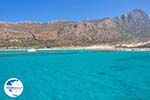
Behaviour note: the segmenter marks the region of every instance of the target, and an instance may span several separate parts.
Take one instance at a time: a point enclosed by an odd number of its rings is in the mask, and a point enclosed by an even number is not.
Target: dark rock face
[[[136,9],[128,13],[124,14],[119,17],[94,20],[87,20],[78,22],[68,21],[58,21],[46,23],[31,23],[33,22],[27,23],[0,23],[0,47],[33,47],[33,46],[37,47],[41,47],[70,46],[80,46],[85,45],[83,46],[89,45],[105,43],[109,43],[118,42],[126,40],[139,39],[149,39],[150,37],[150,19],[148,15],[143,11],[139,9]]]

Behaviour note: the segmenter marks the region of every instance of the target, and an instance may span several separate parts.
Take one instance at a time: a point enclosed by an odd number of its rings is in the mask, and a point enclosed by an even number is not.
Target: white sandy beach
[[[86,46],[84,47],[78,46],[64,47],[60,47],[48,48],[41,48],[35,49],[37,48],[29,48],[15,49],[11,49],[1,48],[0,51],[24,51],[32,49],[39,50],[91,50],[106,51],[150,51],[150,48],[131,48],[133,47],[129,48],[126,48],[116,47],[113,45],[94,45],[90,46]]]

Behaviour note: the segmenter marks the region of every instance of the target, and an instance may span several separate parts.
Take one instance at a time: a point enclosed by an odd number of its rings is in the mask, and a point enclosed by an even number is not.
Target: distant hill
[[[60,46],[86,46],[98,44],[103,44],[107,43],[110,44],[114,44],[131,41],[148,41],[150,38],[150,17],[143,10],[137,9],[132,10],[132,11],[115,18],[108,18],[93,20],[85,20],[76,22],[74,21],[54,21],[46,23],[39,23],[31,22],[21,23],[17,23],[1,22],[0,25],[0,48],[4,47],[9,48],[9,47],[14,48],[31,47],[40,48],[62,47]]]

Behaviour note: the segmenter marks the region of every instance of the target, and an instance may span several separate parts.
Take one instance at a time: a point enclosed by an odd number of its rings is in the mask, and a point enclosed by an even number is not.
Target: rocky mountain
[[[148,15],[149,14],[147,14],[143,11],[139,9],[136,9],[132,11],[119,17],[117,17],[113,20],[117,23],[117,28],[121,30],[121,31],[125,31],[126,33],[130,33],[129,35],[133,37],[131,38],[149,38],[150,36],[150,19]]]
[[[69,46],[87,46],[91,45],[108,43],[110,44],[123,42],[135,40],[146,41],[150,39],[150,17],[143,11],[139,9],[134,9],[133,11],[129,12],[118,17],[112,18],[107,18],[95,20],[86,20],[77,22],[73,21],[53,21],[46,23],[24,22],[26,23],[13,23],[1,22],[0,25],[0,47],[13,48],[31,47],[40,48],[46,47],[48,48],[52,47]]]

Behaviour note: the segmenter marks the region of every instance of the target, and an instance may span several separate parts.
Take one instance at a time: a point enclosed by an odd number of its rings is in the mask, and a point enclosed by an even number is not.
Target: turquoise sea
[[[150,100],[150,52],[122,52],[124,51],[116,52],[105,51],[71,50],[55,50],[51,51],[38,51],[35,53],[29,53],[25,51],[0,51],[0,100]],[[23,82],[24,88],[22,95],[16,98],[11,98],[6,95],[4,91],[4,84],[6,80],[13,77],[15,77],[19,79]]]

